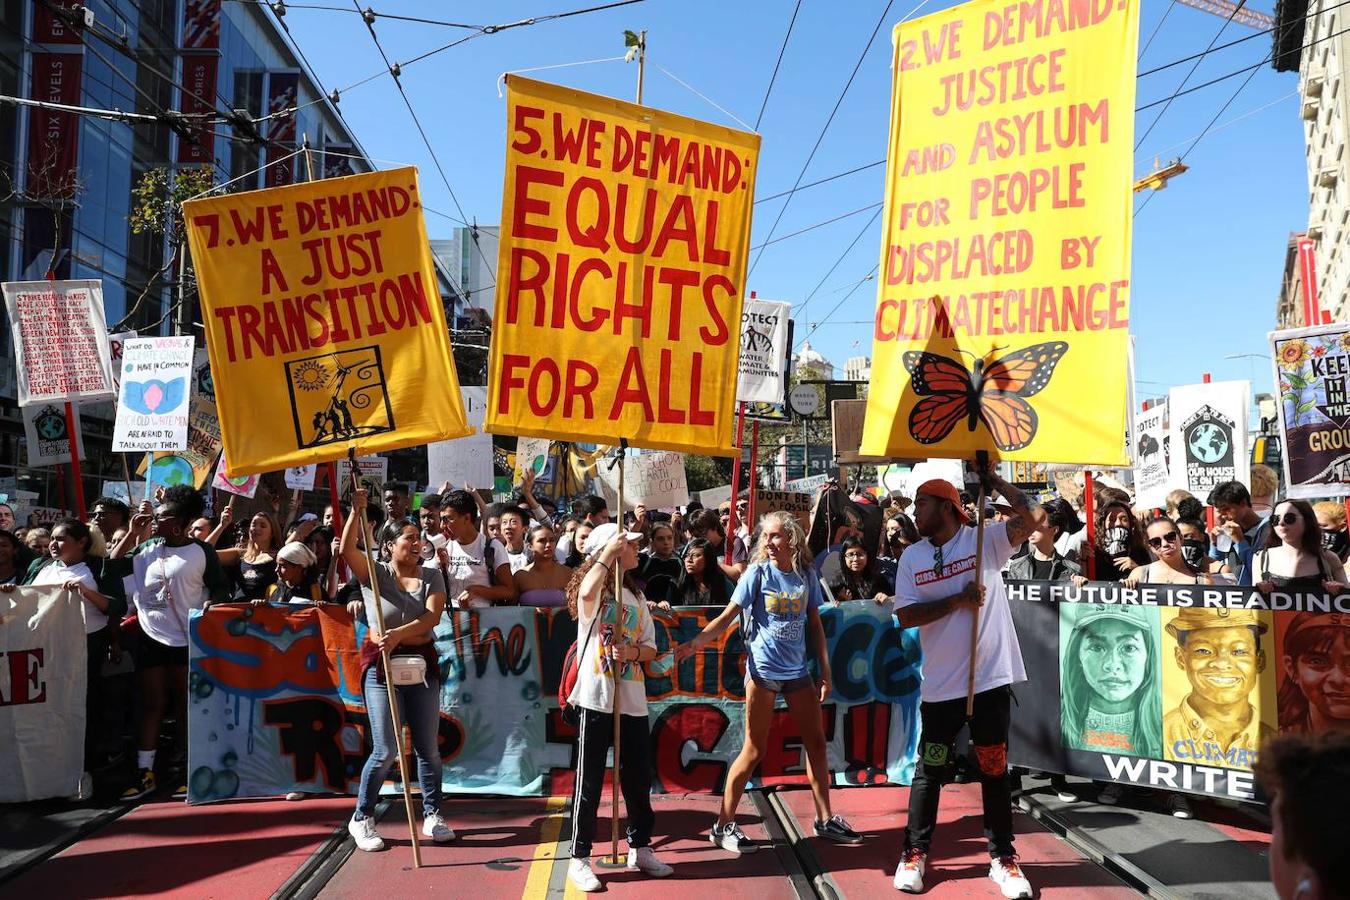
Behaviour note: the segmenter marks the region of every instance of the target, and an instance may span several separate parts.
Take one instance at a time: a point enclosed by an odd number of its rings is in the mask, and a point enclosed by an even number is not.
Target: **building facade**
[[[1350,99],[1347,95],[1347,76],[1350,65],[1350,31],[1346,30],[1347,13],[1333,0],[1296,0],[1277,4],[1273,64],[1278,71],[1297,71],[1299,81],[1300,113],[1304,126],[1309,198],[1309,219],[1305,237],[1312,242],[1315,255],[1316,289],[1321,310],[1333,321],[1346,321],[1350,299],[1350,184],[1350,160],[1346,160],[1347,126],[1350,122]],[[1281,296],[1276,319],[1304,325],[1301,293],[1295,297]],[[1291,284],[1287,255],[1285,285]]]
[[[58,278],[101,279],[109,332],[134,331],[143,334],[193,333],[204,344],[199,312],[190,301],[175,309],[175,251],[163,234],[133,231],[134,190],[149,171],[206,168],[215,184],[232,182],[231,190],[255,189],[372,170],[359,142],[267,4],[213,0],[89,0],[92,22],[41,0],[0,0],[0,94],[99,110],[119,110],[154,117],[155,121],[122,122],[97,115],[0,104],[0,281],[35,280],[52,270]],[[26,469],[21,416],[15,404],[14,355],[7,327],[0,335],[0,483],[40,494],[40,505],[59,506],[55,469]],[[120,480],[122,464],[110,451],[110,404],[83,410],[85,494],[97,498],[103,479]],[[453,270],[437,266],[448,318],[460,307]]]

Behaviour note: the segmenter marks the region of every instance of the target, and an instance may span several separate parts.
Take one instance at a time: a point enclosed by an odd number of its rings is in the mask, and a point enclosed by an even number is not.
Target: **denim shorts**
[[[753,665],[748,663],[745,678],[746,687],[752,682],[762,689],[769,690],[784,696],[806,689],[814,689],[815,683],[809,674],[796,677],[791,679],[781,680],[765,678],[754,671]]]

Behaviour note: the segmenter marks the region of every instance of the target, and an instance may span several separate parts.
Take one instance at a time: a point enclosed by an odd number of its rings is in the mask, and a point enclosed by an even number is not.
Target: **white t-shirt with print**
[[[600,619],[591,634],[591,617],[585,616],[584,605],[579,604],[577,681],[568,699],[574,705],[601,712],[613,712],[613,678],[609,667],[615,662],[608,658],[608,649],[614,641],[616,605],[611,600],[605,603]],[[628,643],[655,648],[654,624],[645,602],[625,588],[623,592],[624,623],[623,634]],[[620,714],[646,717],[647,713],[645,674],[641,663],[630,661],[621,664]],[[580,656],[585,644],[585,657]]]
[[[986,602],[980,611],[975,688],[979,692],[1026,680],[1025,669],[1000,571],[1014,552],[1004,522],[986,524],[982,563]],[[942,546],[942,570],[935,571],[935,548],[928,538],[905,549],[899,563],[896,581],[895,609],[951,597],[975,581],[976,527],[962,525],[952,539]],[[938,702],[966,697],[973,609],[962,607],[942,618],[919,628],[923,654],[921,696],[922,702]]]
[[[48,585],[62,585],[73,579],[77,579],[94,592],[99,592],[97,582],[86,562],[80,562],[70,567],[57,560],[44,566],[34,577],[33,586]],[[92,634],[106,627],[108,620],[106,614],[80,596],[79,600],[84,609],[86,634]]]
[[[188,643],[188,615],[191,610],[199,610],[204,607],[208,594],[204,579],[206,567],[206,552],[195,541],[181,546],[171,546],[162,543],[144,548],[133,558],[136,607],[140,628],[147,635],[162,644],[172,647],[185,647]]]
[[[515,553],[506,548],[505,552],[513,575],[517,572],[525,568],[530,565],[533,559],[533,555],[529,546],[525,545],[520,553]]]
[[[485,543],[491,539],[494,567],[507,564],[508,560],[505,548],[498,540],[488,538],[485,532],[480,531],[474,541],[464,545],[453,539],[448,541],[446,549],[449,557],[448,572],[448,601],[459,608],[456,598],[471,586],[489,586],[491,582],[488,575],[484,554]],[[492,602],[478,597],[471,597],[467,608],[486,608],[492,606]]]

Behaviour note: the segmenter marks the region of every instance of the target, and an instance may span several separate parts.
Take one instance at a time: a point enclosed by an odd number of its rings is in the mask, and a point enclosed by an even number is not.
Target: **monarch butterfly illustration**
[[[1026,447],[1034,438],[1038,423],[1037,414],[1025,398],[1035,395],[1047,386],[1056,366],[1070,348],[1066,342],[1054,341],[1034,345],[1009,353],[986,365],[986,359],[975,359],[973,372],[960,361],[928,351],[910,351],[903,354],[903,365],[910,375],[914,391],[920,398],[909,415],[909,429],[914,439],[923,444],[937,443],[946,438],[964,417],[968,430],[975,431],[977,421],[983,421],[1000,451],[1014,451]]]

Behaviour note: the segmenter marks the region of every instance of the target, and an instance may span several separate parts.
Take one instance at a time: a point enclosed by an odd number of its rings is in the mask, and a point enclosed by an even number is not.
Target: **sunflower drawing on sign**
[[[306,448],[347,441],[394,430],[395,424],[389,399],[379,346],[371,346],[289,361],[286,368],[297,448]]]
[[[968,368],[962,361],[928,351],[911,351],[904,353],[902,361],[911,378],[911,387],[919,398],[911,411],[908,422],[911,434],[918,443],[934,444],[946,439],[963,419],[972,433],[981,422],[990,433],[998,449],[1005,452],[1023,449],[1033,441],[1038,425],[1038,415],[1026,399],[1037,394],[1047,386],[1057,365],[1070,348],[1067,342],[1055,341],[1034,345],[1011,352],[990,362],[989,358],[1003,348],[995,348]]]

